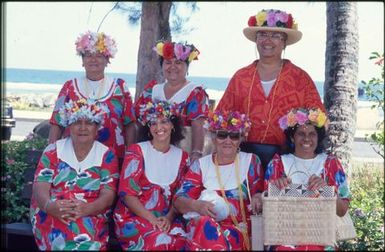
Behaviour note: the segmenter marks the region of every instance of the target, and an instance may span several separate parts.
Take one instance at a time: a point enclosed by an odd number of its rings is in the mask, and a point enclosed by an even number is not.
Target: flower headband
[[[292,15],[280,10],[268,9],[270,10],[263,10],[259,12],[255,16],[251,16],[248,21],[248,26],[253,27],[253,26],[262,27],[278,27],[291,29],[298,30],[298,25],[293,19]]]
[[[179,60],[188,62],[189,63],[194,60],[198,60],[198,56],[200,53],[198,49],[193,45],[172,42],[158,41],[153,49],[160,56],[168,60],[174,58],[174,57]]]
[[[251,123],[248,117],[244,114],[242,114],[237,111],[231,112],[227,111],[223,112],[219,111],[211,112],[210,110],[205,126],[207,128],[211,131],[219,130],[236,131],[246,132],[250,129]]]
[[[80,35],[75,42],[77,54],[81,56],[88,52],[94,53],[98,52],[104,55],[105,57],[112,58],[114,57],[117,51],[116,42],[109,36],[103,33],[99,33],[88,31],[85,33]]]
[[[179,116],[181,109],[180,105],[179,105],[175,103],[169,103],[165,101],[148,101],[147,103],[139,105],[139,115],[138,120],[144,127],[147,123],[156,121],[158,119],[166,118],[170,118],[173,116]]]
[[[63,105],[65,106],[60,108],[59,113],[60,120],[59,121],[61,126],[66,127],[70,125],[80,119],[87,119],[98,124],[102,124],[103,122],[104,114],[109,113],[109,110],[106,105],[101,104],[97,104],[94,100],[89,99],[87,100],[83,98],[76,101],[71,100]]]
[[[321,109],[317,108],[311,109],[300,108],[296,109],[291,109],[287,115],[281,117],[278,121],[281,129],[285,130],[289,127],[293,127],[297,125],[302,125],[310,123],[319,128],[326,126],[327,122],[327,117],[323,111]]]

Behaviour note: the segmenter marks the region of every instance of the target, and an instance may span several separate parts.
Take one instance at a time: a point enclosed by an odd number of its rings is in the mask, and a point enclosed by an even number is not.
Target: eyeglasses
[[[98,59],[106,57],[102,54],[98,53],[93,53],[87,52],[83,54],[84,57],[89,58],[93,57]]]
[[[230,137],[230,139],[236,141],[234,140],[239,140],[241,136],[241,133],[239,132],[230,132],[232,131],[228,132],[228,131],[219,130],[217,131],[216,132],[216,137],[219,139],[223,140],[227,138],[228,137]]]
[[[262,32],[258,32],[256,35],[256,39],[260,41],[263,41],[269,38],[273,41],[277,42],[280,41],[285,40],[286,36],[284,34],[280,33],[272,33]]]

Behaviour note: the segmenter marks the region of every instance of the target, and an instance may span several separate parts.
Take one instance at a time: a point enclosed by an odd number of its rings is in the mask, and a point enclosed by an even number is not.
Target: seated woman
[[[325,136],[325,125],[327,122],[327,118],[320,108],[312,109],[297,108],[292,110],[286,115],[279,119],[280,128],[283,130],[286,136],[287,154],[281,156],[276,154],[268,165],[265,174],[265,188],[267,188],[267,182],[271,182],[281,189],[285,187],[290,183],[307,184],[309,190],[316,190],[324,186],[334,186],[337,194],[337,216],[344,216],[348,209],[351,195],[348,186],[348,182],[344,170],[339,161],[335,156],[325,153],[322,143]],[[323,250],[328,247],[310,245],[306,246],[303,245],[299,246],[284,245],[276,247],[272,249],[297,250]]]
[[[182,213],[188,221],[186,228],[187,237],[186,248],[192,250],[210,249],[215,250],[250,250],[249,236],[250,232],[250,219],[251,209],[254,212],[261,211],[261,194],[263,190],[263,172],[259,158],[254,154],[239,151],[239,145],[244,138],[250,126],[248,118],[243,114],[236,112],[223,112],[217,111],[209,114],[208,123],[208,128],[212,134],[212,140],[216,150],[213,154],[202,157],[193,163],[186,174],[181,187],[176,194],[174,204],[175,208]]]
[[[103,123],[103,118],[108,109],[89,100],[81,99],[75,102],[71,100],[62,107],[59,113],[61,122],[66,124],[69,128],[70,134],[67,138],[59,140],[47,146],[40,159],[35,174],[31,203],[30,216],[36,242],[40,250],[106,250],[108,239],[108,216],[111,212],[111,207],[115,198],[118,179],[118,160],[113,149],[104,145],[96,140],[98,129]]]
[[[188,153],[175,146],[183,137],[181,121],[179,115],[180,111],[179,106],[165,102],[150,102],[141,105],[138,120],[142,125],[143,136],[145,141],[131,145],[126,152],[122,168],[119,189],[119,198],[114,213],[116,227],[115,231],[123,250],[180,250],[184,245],[184,238],[179,235],[180,230],[183,235],[182,222],[176,218],[176,214],[172,206],[172,199],[188,164]]]

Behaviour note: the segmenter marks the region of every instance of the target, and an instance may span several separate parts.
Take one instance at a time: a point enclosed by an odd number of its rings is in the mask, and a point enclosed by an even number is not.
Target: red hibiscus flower
[[[252,26],[250,27],[255,26],[256,26],[256,16],[251,16],[248,21],[248,26]]]
[[[173,58],[174,56],[174,47],[172,43],[165,43],[163,47],[163,58],[168,60]]]
[[[291,14],[289,14],[287,23],[286,24],[286,28],[292,28],[293,22],[293,18]]]

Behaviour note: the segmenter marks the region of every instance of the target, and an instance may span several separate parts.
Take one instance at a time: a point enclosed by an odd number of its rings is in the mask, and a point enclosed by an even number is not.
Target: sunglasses
[[[219,139],[223,140],[227,138],[228,137],[230,137],[231,140],[239,140],[241,136],[241,133],[239,132],[230,132],[221,130],[217,130],[219,131],[216,131],[216,137]]]

